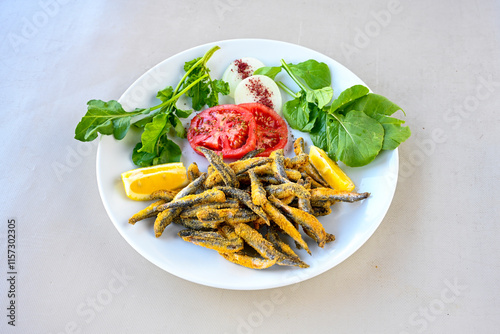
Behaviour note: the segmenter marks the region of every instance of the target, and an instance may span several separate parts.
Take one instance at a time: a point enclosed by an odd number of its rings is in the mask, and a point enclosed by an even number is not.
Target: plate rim
[[[337,263],[330,267],[325,267],[311,275],[294,280],[261,286],[232,286],[225,284],[217,284],[213,282],[207,282],[200,279],[196,280],[181,273],[171,271],[165,268],[163,263],[155,258],[146,253],[143,249],[135,246],[135,241],[119,227],[113,218],[112,209],[106,198],[103,187],[102,174],[100,167],[102,163],[102,146],[104,136],[100,135],[96,159],[96,175],[98,186],[99,194],[104,207],[109,218],[122,237],[126,240],[129,245],[144,258],[164,271],[170,274],[190,282],[202,285],[221,289],[247,291],[256,290],[263,290],[287,286],[302,282],[318,276],[342,263],[365,245],[366,242],[371,238],[386,216],[389,209],[392,204],[398,183],[398,174],[394,181],[394,186],[387,201],[379,222],[371,227],[368,231],[364,231],[364,237],[358,242],[359,246],[344,254]],[[179,57],[196,49],[229,43],[237,43],[244,42],[280,44],[303,49],[309,52],[320,54],[352,74],[355,78],[368,87],[355,73],[336,60],[320,52],[304,46],[284,41],[270,39],[250,38],[235,38],[205,43],[200,45],[194,46],[172,55],[154,65],[131,83],[118,100],[121,104],[124,99],[145,76],[147,76],[156,68],[175,57]],[[396,165],[396,171],[399,175],[399,150],[397,148],[391,151],[385,151],[384,154],[391,154],[390,162]]]

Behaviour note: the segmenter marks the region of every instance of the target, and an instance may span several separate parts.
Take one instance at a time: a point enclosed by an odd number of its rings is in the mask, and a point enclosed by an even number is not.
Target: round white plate
[[[357,191],[372,193],[368,199],[357,203],[338,203],[333,206],[331,215],[319,218],[327,232],[334,234],[337,240],[320,249],[309,237],[303,238],[308,242],[312,256],[301,250],[296,253],[311,267],[304,269],[292,267],[274,266],[265,270],[253,270],[228,262],[214,251],[185,242],[176,233],[183,228],[173,224],[168,226],[160,238],[155,238],[153,227],[154,219],[147,219],[130,226],[127,219],[150,203],[133,201],[126,197],[120,177],[121,173],[134,168],[131,156],[133,148],[140,138],[138,133],[131,132],[123,140],[117,141],[111,136],[102,136],[97,153],[97,177],[100,194],[106,210],[114,225],[131,246],[152,263],[172,274],[187,280],[208,286],[228,289],[249,290],[273,288],[293,284],[316,276],[336,266],[362,246],[378,227],[390,206],[396,187],[398,171],[398,151],[384,151],[368,166],[357,168],[345,168],[346,173],[353,179]],[[294,63],[312,59],[329,64],[335,97],[343,90],[357,84],[365,84],[351,71],[327,56],[301,46],[272,40],[245,39],[221,41],[196,47],[168,58],[141,76],[119,99],[125,110],[157,105],[156,93],[168,85],[175,86],[183,75],[184,62],[200,57],[215,44],[221,47],[208,62],[212,78],[220,78],[228,64],[235,59],[247,56],[259,59],[268,66],[278,66],[281,59]],[[183,152],[182,161],[186,167],[195,160],[202,171],[206,171],[207,163],[204,158],[194,153],[186,140],[176,140]],[[298,88],[283,72],[281,79],[292,89]],[[303,136],[310,145],[308,134],[292,131],[294,138]],[[291,153],[292,140],[291,136],[286,152]],[[231,103],[231,99],[223,98],[220,103]]]

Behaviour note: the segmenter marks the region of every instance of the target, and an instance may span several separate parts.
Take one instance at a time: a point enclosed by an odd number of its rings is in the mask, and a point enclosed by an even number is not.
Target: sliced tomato
[[[246,109],[236,105],[220,105],[205,110],[201,112],[192,119],[187,136],[189,142],[191,146],[198,154],[203,155],[195,147],[202,146],[222,154],[224,158],[229,158],[238,159],[250,151],[256,148],[257,137],[255,132],[256,122],[252,113]]]
[[[283,148],[286,146],[288,139],[288,130],[286,122],[272,109],[260,103],[247,103],[245,104],[240,104],[239,106],[251,111],[256,121],[257,149],[262,148],[266,150],[257,156],[268,157],[272,151]]]

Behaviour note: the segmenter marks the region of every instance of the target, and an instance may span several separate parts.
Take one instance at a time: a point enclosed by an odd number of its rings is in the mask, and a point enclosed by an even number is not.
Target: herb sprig
[[[90,100],[87,104],[87,112],[78,124],[75,130],[75,139],[82,141],[91,141],[97,138],[99,133],[103,135],[112,135],[119,140],[124,138],[131,126],[131,121],[134,117],[148,115],[132,124],[132,125],[143,130],[140,141],[135,147],[132,153],[132,160],[137,166],[142,167],[171,162],[180,162],[181,151],[178,145],[167,137],[172,134],[181,138],[186,138],[186,132],[180,119],[188,117],[193,111],[179,109],[176,104],[180,97],[184,95],[191,99],[193,109],[200,110],[206,105],[210,107],[217,105],[219,93],[225,95],[229,94],[229,85],[221,80],[211,80],[207,64],[208,60],[219,47],[215,46],[208,51],[204,56],[186,62],[184,66],[185,73],[175,88],[169,86],[158,92],[156,97],[162,102],[152,108],[139,108],[129,112],[125,111],[120,103],[115,100],[106,102],[101,100]]]

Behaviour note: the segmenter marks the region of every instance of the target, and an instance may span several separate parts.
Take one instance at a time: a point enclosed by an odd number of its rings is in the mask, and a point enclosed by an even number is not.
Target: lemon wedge
[[[155,191],[164,189],[168,190],[172,190],[184,187],[188,184],[186,169],[183,164],[184,163],[170,163],[135,169],[122,173],[121,176],[127,197],[134,200],[148,200],[151,193]]]
[[[336,162],[329,158],[325,151],[315,146],[311,146],[309,154],[309,158],[312,163],[327,182],[331,186],[336,190],[351,191],[355,188],[354,184],[351,180],[337,164]]]

